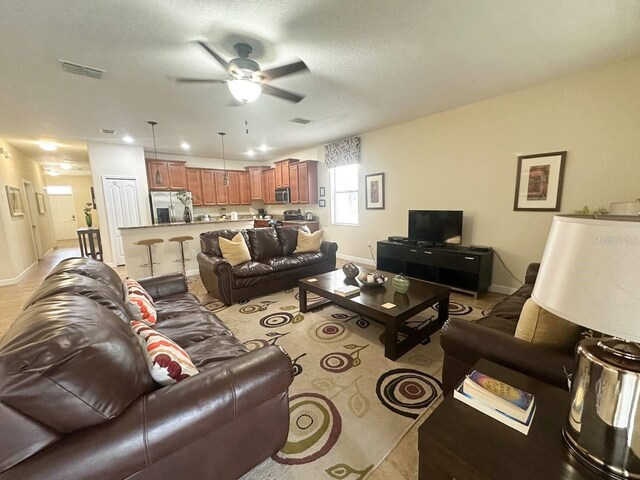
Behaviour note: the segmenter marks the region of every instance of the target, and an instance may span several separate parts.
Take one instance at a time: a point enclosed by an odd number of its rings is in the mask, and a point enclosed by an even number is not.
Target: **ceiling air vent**
[[[312,120],[297,117],[292,119],[291,118],[290,122],[299,124],[304,125],[306,125],[312,122]]]
[[[97,131],[101,134],[106,135],[113,136],[117,135],[117,131],[118,130],[101,128]]]
[[[103,74],[105,70],[62,60],[59,60],[62,70],[68,73],[86,76],[92,78],[101,79]]]

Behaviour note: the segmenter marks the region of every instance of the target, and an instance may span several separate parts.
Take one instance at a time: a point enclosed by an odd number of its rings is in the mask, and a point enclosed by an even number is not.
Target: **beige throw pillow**
[[[323,229],[319,230],[313,233],[309,233],[301,229],[298,232],[297,242],[297,246],[294,253],[301,253],[320,252],[321,246],[323,239]]]
[[[515,337],[529,342],[535,344],[559,350],[564,350],[571,349],[579,339],[582,328],[578,325],[563,319],[543,309],[539,306],[530,298],[525,302],[519,318],[515,334]]]
[[[237,233],[231,240],[221,237],[218,238],[221,252],[224,259],[234,266],[250,261],[251,257],[246,243],[241,233]]]

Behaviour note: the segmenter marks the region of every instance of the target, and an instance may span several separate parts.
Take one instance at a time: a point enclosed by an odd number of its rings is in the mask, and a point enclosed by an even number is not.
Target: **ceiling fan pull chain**
[[[245,132],[248,136],[249,133],[247,115],[247,103],[245,100],[244,105],[244,112]]]

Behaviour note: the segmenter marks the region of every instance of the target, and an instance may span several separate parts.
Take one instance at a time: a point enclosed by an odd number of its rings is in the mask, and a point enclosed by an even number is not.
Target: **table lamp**
[[[538,305],[556,315],[593,331],[602,333],[606,337],[585,339],[578,344],[576,352],[576,365],[571,384],[571,400],[568,419],[563,431],[563,436],[571,451],[583,462],[613,478],[640,479],[640,345],[635,342],[640,342],[640,216],[610,216],[590,217],[567,215],[554,216],[532,297]]]

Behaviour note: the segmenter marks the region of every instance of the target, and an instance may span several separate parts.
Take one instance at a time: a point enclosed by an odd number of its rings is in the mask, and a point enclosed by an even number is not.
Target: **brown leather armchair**
[[[567,374],[572,372],[574,367],[573,349],[562,351],[539,346],[514,337],[519,317],[525,302],[531,296],[540,264],[535,263],[529,265],[526,273],[525,284],[513,294],[495,305],[485,317],[475,322],[471,322],[452,317],[442,327],[440,341],[444,351],[443,384],[444,391],[449,391],[457,386],[464,376],[481,357],[564,389],[567,389]]]
[[[222,230],[203,233],[200,236],[202,252],[198,254],[199,271],[202,281],[208,292],[228,305],[238,301],[297,286],[299,279],[335,270],[336,261],[337,243],[323,241],[320,252],[304,253],[294,253],[297,243],[298,229],[308,230],[306,226],[290,226],[292,227],[261,228],[241,230]],[[219,245],[219,237],[230,239],[242,232],[251,254],[251,261],[235,266],[228,263],[222,256]]]
[[[156,328],[187,350],[200,373],[171,386],[159,387],[152,382],[140,345],[123,316],[122,282],[111,268],[87,258],[63,261],[43,284],[43,291],[36,291],[23,311],[0,341],[0,479],[152,479],[199,478],[236,479],[279,450],[286,442],[289,422],[288,388],[294,378],[290,359],[279,347],[271,346],[250,352],[232,335],[228,328],[189,293],[183,275],[173,274],[140,281],[153,297],[159,313]]]

